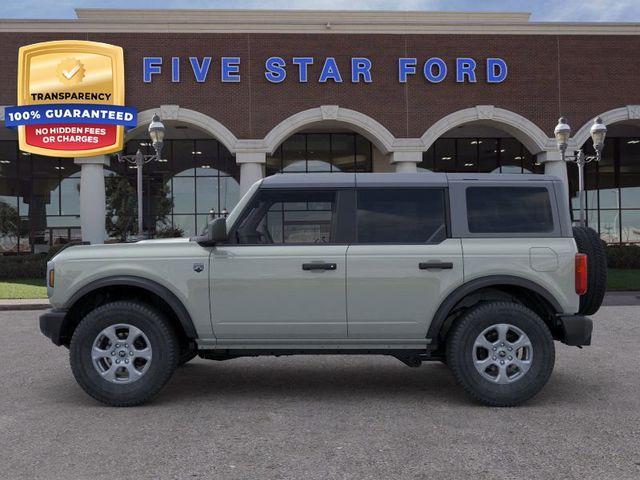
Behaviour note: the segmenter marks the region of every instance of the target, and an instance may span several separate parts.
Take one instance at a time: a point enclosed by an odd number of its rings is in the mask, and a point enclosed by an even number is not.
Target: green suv
[[[566,191],[559,178],[537,175],[455,174],[276,174],[253,185],[229,216],[209,223],[203,235],[189,239],[150,240],[124,244],[77,246],[63,250],[48,265],[49,298],[54,308],[40,317],[40,330],[56,344],[69,348],[72,371],[81,387],[91,396],[114,407],[143,403],[163,387],[178,366],[196,357],[220,361],[249,356],[308,354],[378,354],[394,356],[413,368],[428,360],[444,361],[467,392],[486,405],[509,406],[528,400],[543,387],[551,375],[555,360],[554,339],[575,347],[591,344],[592,321],[585,316],[595,313],[603,300],[606,269],[604,251],[596,233],[587,228],[572,228]]]

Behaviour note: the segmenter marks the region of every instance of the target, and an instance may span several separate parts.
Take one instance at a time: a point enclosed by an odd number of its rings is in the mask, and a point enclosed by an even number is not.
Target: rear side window
[[[357,243],[438,243],[446,238],[445,194],[443,189],[362,189],[357,192]]]
[[[545,187],[500,187],[492,186],[490,187],[470,187],[466,189],[466,201],[468,220],[468,228],[470,233],[546,233],[554,231],[554,225],[549,192]]]

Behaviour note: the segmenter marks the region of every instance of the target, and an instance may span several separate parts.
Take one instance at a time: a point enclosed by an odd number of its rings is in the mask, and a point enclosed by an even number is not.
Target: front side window
[[[335,199],[336,195],[334,191],[279,191],[261,190],[242,219],[236,233],[236,241],[240,244],[332,244],[334,235],[333,228],[335,213]]]
[[[492,186],[490,187],[470,187],[466,189],[466,201],[468,220],[468,228],[470,233],[547,233],[554,231],[554,225],[549,192],[545,187],[500,187]]]
[[[362,189],[357,192],[357,243],[403,243],[407,244],[416,243],[438,243],[446,238],[445,193],[444,189]]]

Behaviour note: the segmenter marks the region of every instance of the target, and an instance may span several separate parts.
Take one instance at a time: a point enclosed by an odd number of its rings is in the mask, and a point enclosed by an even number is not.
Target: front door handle
[[[314,262],[310,263],[302,263],[302,269],[306,271],[319,270],[337,270],[337,264],[335,263]]]
[[[451,262],[420,262],[419,265],[419,269],[421,270],[440,269],[440,270],[445,269],[452,269],[453,267],[453,263]]]

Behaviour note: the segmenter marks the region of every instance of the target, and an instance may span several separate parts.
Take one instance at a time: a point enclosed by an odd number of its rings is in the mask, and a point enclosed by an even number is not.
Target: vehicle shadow
[[[444,397],[465,403],[469,401],[455,381],[447,367],[439,362],[428,362],[417,368],[409,368],[395,359],[366,360],[349,357],[323,357],[311,356],[261,360],[257,359],[238,359],[221,362],[198,360],[177,369],[171,381],[163,391],[161,401],[175,401],[182,397],[208,399],[241,397],[246,398],[249,391],[253,396],[270,397],[284,397],[303,401],[311,399],[318,400],[348,395],[352,398],[359,397],[370,399],[401,395],[407,397],[422,398],[426,395],[440,398]]]

